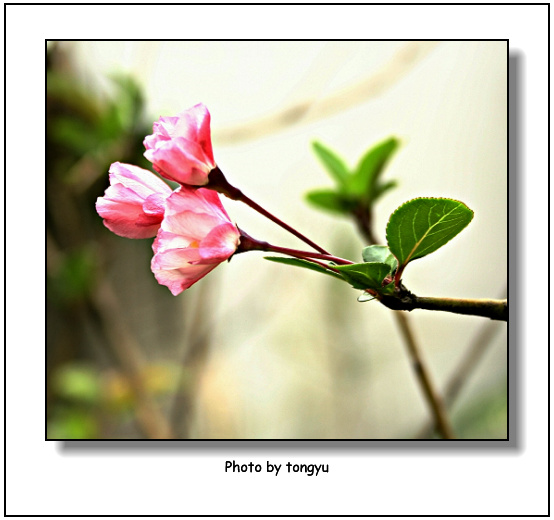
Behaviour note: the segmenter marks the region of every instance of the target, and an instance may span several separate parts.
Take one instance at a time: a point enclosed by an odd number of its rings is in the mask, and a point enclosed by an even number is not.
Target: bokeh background
[[[375,208],[375,232],[383,240],[388,217],[402,202],[418,196],[443,196],[462,200],[476,212],[473,222],[453,241],[429,257],[410,264],[403,279],[417,295],[464,297],[506,297],[507,271],[507,42],[204,42],[105,42],[48,42],[47,47],[47,438],[52,439],[96,438],[291,439],[405,439],[434,437],[429,414],[391,311],[374,302],[357,303],[358,291],[319,274],[267,262],[257,253],[243,254],[224,264],[177,298],[156,282],[150,270],[151,240],[127,240],[107,231],[93,206],[108,184],[108,167],[115,160],[147,167],[142,142],[160,115],[172,115],[201,101],[210,108],[215,159],[231,183],[265,207],[337,255],[359,261],[364,243],[351,222],[317,210],[305,203],[305,192],[333,184],[310,149],[315,138],[338,152],[353,166],[371,145],[394,134],[403,142],[383,177],[398,181],[398,187],[384,195]],[[476,318],[415,310],[409,318],[437,386],[443,394],[458,438],[503,439],[507,431],[507,324]],[[285,247],[301,246],[296,239],[244,206],[224,199],[230,217],[253,236]]]

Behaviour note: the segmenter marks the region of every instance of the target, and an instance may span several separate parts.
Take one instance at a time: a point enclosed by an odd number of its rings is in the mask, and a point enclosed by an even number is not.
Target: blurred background
[[[505,298],[507,275],[507,42],[139,42],[70,42],[47,43],[47,359],[46,418],[48,439],[405,439],[434,437],[430,415],[391,311],[375,302],[357,303],[359,291],[316,273],[267,262],[257,253],[238,255],[176,298],[155,280],[150,270],[151,240],[128,240],[106,230],[93,205],[108,185],[108,165],[119,160],[147,168],[142,141],[160,115],[172,115],[203,101],[212,113],[212,137],[216,161],[231,182],[264,207],[336,255],[360,261],[364,242],[351,221],[316,210],[304,201],[307,191],[333,185],[310,147],[318,139],[354,165],[370,146],[392,135],[403,142],[382,178],[399,182],[375,206],[375,233],[383,244],[388,216],[402,203],[419,195],[460,199],[476,212],[473,222],[450,244],[405,269],[405,286],[420,296]],[[507,433],[507,325],[480,318],[415,310],[408,317],[434,381],[444,397],[457,437],[469,439],[504,439]],[[231,219],[252,236],[284,247],[302,247],[302,243],[248,208],[224,198]]]

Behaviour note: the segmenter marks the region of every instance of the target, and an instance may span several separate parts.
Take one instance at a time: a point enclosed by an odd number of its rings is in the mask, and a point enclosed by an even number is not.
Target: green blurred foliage
[[[349,216],[361,213],[371,213],[373,204],[387,191],[396,186],[396,181],[381,182],[381,177],[386,166],[401,143],[395,137],[391,137],[373,146],[362,156],[357,165],[353,169],[349,168],[344,160],[335,152],[318,141],[312,143],[313,151],[336,184],[336,189],[322,189],[310,191],[306,196],[307,200],[317,208]]]
[[[508,439],[507,422],[508,409],[507,396],[507,384],[505,380],[503,383],[489,390],[481,395],[479,399],[471,401],[458,412],[453,418],[453,422],[457,433],[461,439]]]
[[[86,244],[82,247],[68,252],[61,257],[57,269],[53,271],[48,279],[48,288],[47,292],[51,300],[59,304],[70,304],[84,299],[91,291],[94,286],[98,260],[95,251],[90,244]]]
[[[124,422],[135,405],[133,390],[113,359],[113,352],[100,353],[105,362],[99,364],[99,353],[91,351],[90,333],[103,342],[106,335],[98,311],[96,293],[111,252],[114,239],[105,229],[95,209],[95,201],[109,185],[108,170],[111,163],[117,161],[132,163],[148,168],[149,164],[143,156],[143,139],[152,129],[144,110],[144,98],[138,84],[129,76],[115,75],[111,78],[111,95],[102,93],[86,80],[75,65],[68,50],[69,46],[54,42],[47,49],[46,163],[47,325],[47,438],[66,439],[96,438],[114,434],[105,416],[117,413]],[[176,375],[164,373],[163,379],[173,382]],[[139,244],[149,249],[149,244]]]
[[[131,420],[137,403],[132,381],[126,375],[113,369],[102,369],[89,363],[74,362],[61,365],[52,372],[50,384],[55,404],[51,412],[47,426],[47,439],[93,439],[105,437],[106,427],[109,431],[115,424]],[[143,388],[156,398],[173,395],[177,387],[179,379],[178,367],[166,364],[151,364],[140,374]]]

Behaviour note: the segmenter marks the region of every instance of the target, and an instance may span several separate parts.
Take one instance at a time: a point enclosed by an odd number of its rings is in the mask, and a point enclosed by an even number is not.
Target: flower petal
[[[174,296],[175,296],[187,289],[214,269],[218,265],[194,265],[188,264],[182,268],[179,269],[161,270],[154,267],[154,258],[152,264],[152,270],[157,281],[162,285],[166,285]]]
[[[199,251],[202,261],[199,263],[218,261],[222,262],[232,256],[238,247],[240,235],[236,227],[230,223],[225,223],[215,228],[200,242]]]
[[[172,190],[169,186],[153,173],[149,171],[134,165],[116,162],[111,165],[109,171],[111,185],[120,184],[134,191],[140,197],[145,198],[154,193],[163,194],[167,196],[171,195]]]

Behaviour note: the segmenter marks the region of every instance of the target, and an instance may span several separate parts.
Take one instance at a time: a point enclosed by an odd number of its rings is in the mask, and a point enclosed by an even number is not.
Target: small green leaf
[[[383,287],[376,289],[380,294],[389,295],[394,295],[395,286],[394,282],[390,282],[390,283]],[[357,299],[358,302],[362,303],[374,300],[376,296],[374,296],[365,290]]]
[[[409,262],[433,252],[445,244],[467,226],[473,217],[473,211],[460,201],[443,198],[418,198],[407,202],[398,208],[391,216],[386,229],[387,243],[402,268]]]
[[[348,196],[330,189],[323,189],[321,190],[314,190],[307,193],[306,196],[307,200],[312,204],[322,209],[335,212],[344,213],[349,213],[355,209],[357,204],[357,201]]]
[[[395,290],[395,285],[394,281],[392,281],[381,289],[379,292],[382,294],[389,295],[393,295]]]
[[[374,245],[366,247],[362,250],[362,257],[364,261],[369,263],[376,262],[384,263],[390,266],[391,272],[396,269],[398,264],[396,259],[387,246]]]
[[[360,160],[354,174],[351,178],[348,187],[348,191],[357,195],[366,197],[368,201],[373,201],[385,191],[393,187],[391,183],[379,184],[379,178],[389,160],[399,145],[399,139],[392,137],[371,148]]]
[[[343,160],[334,152],[318,141],[315,141],[311,144],[315,153],[331,175],[341,187],[345,185],[350,175],[349,169]]]
[[[278,263],[300,267],[309,269],[320,273],[329,275],[342,281],[345,281],[342,276],[332,271],[326,269],[317,264],[302,259],[285,257],[263,257],[266,259]]]
[[[377,262],[370,263],[354,264],[335,266],[335,268],[339,270],[346,280],[356,289],[374,289],[381,290],[383,281],[390,272],[391,268],[388,264]]]

